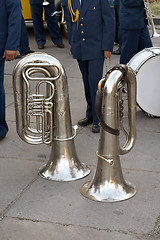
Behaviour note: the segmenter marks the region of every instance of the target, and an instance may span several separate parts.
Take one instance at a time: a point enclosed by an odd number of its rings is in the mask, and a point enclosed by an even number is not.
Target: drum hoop
[[[158,53],[156,53],[152,50],[157,49],[156,47],[152,47],[150,48],[146,48],[139,52],[133,57],[136,58],[136,56],[140,55],[141,52],[146,50],[146,52],[149,52],[153,54],[151,55],[150,55],[147,57],[142,61],[140,63],[135,70],[130,67],[131,63],[131,59],[128,63],[127,66],[131,68],[135,74],[136,76],[137,74],[142,66],[143,66],[144,63],[148,61],[148,60],[152,58],[160,55],[160,52]],[[160,48],[158,48],[159,50],[160,50]]]
[[[145,63],[151,59],[153,59],[155,57],[160,56],[160,47],[152,47],[150,48],[146,48],[139,52],[128,62],[128,66],[135,74],[138,78],[138,74],[141,69]],[[137,104],[138,106],[147,116],[155,118],[160,118],[160,114],[158,113],[153,113],[152,111],[148,111],[148,109],[142,105],[141,104],[137,98]],[[152,54],[150,54],[146,53],[148,52]],[[144,53],[144,57],[143,55]]]

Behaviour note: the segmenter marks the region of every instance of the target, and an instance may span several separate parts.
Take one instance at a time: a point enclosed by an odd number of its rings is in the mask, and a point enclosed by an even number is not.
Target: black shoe
[[[111,53],[114,55],[120,55],[120,53],[119,49],[116,50]]]
[[[24,56],[28,54],[36,52],[32,50],[30,50],[27,52],[20,55]]]
[[[44,49],[44,45],[42,44],[40,45],[38,45],[39,50],[40,49]]]
[[[59,48],[64,48],[64,44],[62,42],[55,45],[58,47]]]
[[[100,126],[98,125],[93,125],[92,128],[92,132],[95,133],[99,133],[100,131]]]
[[[85,118],[83,119],[78,121],[78,125],[81,126],[86,126],[94,122],[93,121],[92,119]]]
[[[0,141],[4,139],[6,137],[4,136],[0,136]]]

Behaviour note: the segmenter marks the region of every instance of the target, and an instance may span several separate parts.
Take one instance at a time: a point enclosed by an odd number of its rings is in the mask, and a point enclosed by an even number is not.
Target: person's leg
[[[92,119],[92,104],[90,90],[88,79],[88,61],[84,61],[78,60],[77,61],[79,65],[80,70],[82,75],[82,78],[84,86],[85,96],[87,104],[86,113],[86,118],[91,119]]]
[[[55,11],[55,7],[54,3],[50,3],[49,5],[45,6],[45,16],[47,23],[49,33],[52,40],[54,44],[57,44],[62,43],[62,38],[60,34],[60,30],[59,29],[56,15],[52,16]]]
[[[35,40],[36,38],[37,45],[44,45],[46,43],[45,32],[43,24],[43,17],[42,19],[43,12],[43,8],[41,3],[36,3],[38,4],[31,4],[31,11],[33,23],[34,28]]]
[[[63,7],[64,11],[65,20],[67,25],[67,29],[68,41],[71,46],[71,22],[70,15],[68,7],[65,6]]]
[[[99,120],[96,114],[95,103],[96,95],[99,81],[102,79],[103,71],[103,69],[104,59],[102,58],[99,59],[91,60],[88,61],[88,79],[90,91],[91,96],[92,108],[93,124],[96,125],[99,123]]]
[[[140,30],[121,30],[121,37],[122,43],[121,47],[120,62],[122,64],[127,64],[132,57],[137,53],[138,53],[138,49],[140,34]]]
[[[118,13],[118,9],[119,11],[118,7],[120,6],[114,5],[115,15],[115,23],[116,27],[115,36],[115,43],[119,43],[118,40],[118,27],[119,23],[118,16],[119,18]]]
[[[147,25],[145,28],[141,30],[139,43],[138,50],[139,51],[143,50],[144,48],[148,48],[153,46],[152,43],[148,29]]]
[[[3,86],[4,82],[4,64],[5,60],[0,59],[0,137],[5,137],[5,135],[6,135],[8,131],[8,127],[5,119],[5,95],[4,84]]]

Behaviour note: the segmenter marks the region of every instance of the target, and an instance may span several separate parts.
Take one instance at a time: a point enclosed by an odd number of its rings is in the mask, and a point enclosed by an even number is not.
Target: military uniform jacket
[[[0,0],[0,6],[1,4],[0,11],[0,55],[0,59],[1,57],[2,59],[5,48],[7,50],[18,50],[19,48],[20,37],[21,17],[21,11],[20,0]]]
[[[80,0],[72,0],[72,6],[74,13],[78,9],[80,13],[79,20],[78,22],[72,23],[71,51],[74,58],[81,60],[87,60],[100,58],[104,58],[104,50],[111,51],[112,53],[114,43],[115,33],[115,18],[113,0],[85,0],[81,9]]]
[[[135,29],[133,30],[139,29],[143,29],[146,25],[147,24],[145,11],[144,8],[144,0],[120,0],[119,18],[120,24],[120,28],[125,29]]]

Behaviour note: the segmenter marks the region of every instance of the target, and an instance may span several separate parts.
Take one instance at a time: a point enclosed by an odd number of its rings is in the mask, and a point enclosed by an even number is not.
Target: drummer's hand
[[[109,51],[104,50],[104,58],[107,58],[105,59],[110,58],[111,58],[112,53]]]

